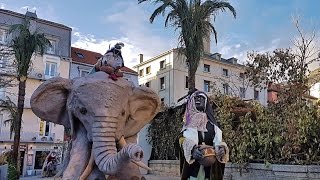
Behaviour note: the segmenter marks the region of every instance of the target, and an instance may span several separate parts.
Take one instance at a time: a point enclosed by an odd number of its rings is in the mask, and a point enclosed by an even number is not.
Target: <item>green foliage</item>
[[[46,47],[51,46],[50,41],[45,37],[44,33],[40,33],[36,31],[32,33],[30,29],[30,22],[29,18],[26,17],[21,24],[15,24],[10,26],[9,33],[14,35],[14,37],[10,43],[9,47],[13,50],[14,54],[18,80],[22,77],[22,81],[25,81],[26,76],[27,78],[28,71],[30,67],[31,61],[32,54],[38,51],[41,54],[43,54],[46,48]]]
[[[18,172],[13,164],[9,163],[8,166],[8,180],[15,180],[19,179],[19,172]]]
[[[7,160],[6,154],[4,153],[3,152],[0,156],[0,166],[8,163]]]
[[[5,111],[9,112],[9,119],[7,119],[4,121],[4,125],[10,125],[10,139],[12,138],[13,132],[15,132],[16,127],[14,122],[17,117],[17,107],[13,101],[8,97],[7,96],[5,100],[0,99],[0,107],[2,107],[2,109],[0,109],[0,112]]]
[[[182,124],[181,109],[178,109],[164,108],[163,111],[158,114],[154,119],[149,127],[148,132],[149,142],[152,146],[153,148],[152,155],[151,159],[160,160],[172,160],[176,159],[175,154],[178,150],[174,147],[174,143],[176,139],[179,134],[182,127]]]
[[[223,136],[231,151],[230,156],[231,161],[236,163],[243,164],[250,162],[256,162],[294,164],[314,164],[319,162],[320,158],[319,144],[320,136],[319,128],[320,130],[318,107],[302,102],[298,102],[289,105],[277,104],[271,104],[267,108],[254,101],[245,103],[245,107],[252,109],[248,111],[244,108],[246,115],[237,117],[237,113],[231,113],[236,107],[243,106],[244,102],[235,98],[222,95],[216,95],[212,97],[219,106],[217,113],[218,118],[223,130]]]
[[[5,152],[0,155],[0,165],[8,164],[8,180],[15,180],[19,179],[19,172],[18,172],[13,164],[13,161],[12,150],[10,151]]]
[[[217,118],[223,132],[223,137],[230,150],[230,161],[236,163],[245,165],[250,162],[258,162],[268,164],[272,163],[295,164],[318,164],[320,161],[320,147],[319,143],[320,139],[320,114],[318,107],[301,101],[289,105],[285,104],[272,104],[267,107],[262,106],[258,102],[254,101],[245,102],[237,98],[228,96],[219,93],[215,93],[210,97],[218,106],[216,113]],[[182,127],[181,108],[173,109],[168,108],[156,116],[149,129],[150,142],[153,144],[153,152],[152,159],[176,159],[173,156],[177,150],[173,144]]]

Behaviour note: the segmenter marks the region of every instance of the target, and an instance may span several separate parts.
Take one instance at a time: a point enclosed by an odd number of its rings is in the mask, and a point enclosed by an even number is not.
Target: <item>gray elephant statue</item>
[[[70,80],[58,77],[49,79],[38,87],[34,92],[31,98],[31,107],[33,112],[40,118],[71,129],[72,141],[65,156],[63,168],[61,175],[63,179],[119,179],[146,179],[140,174],[139,166],[148,169],[146,165],[142,164],[143,151],[141,147],[136,144],[137,134],[146,124],[150,122],[159,111],[160,107],[160,100],[157,94],[148,88],[144,87],[133,87],[130,82],[122,78],[115,81],[109,78],[107,73],[101,71],[87,76]]]

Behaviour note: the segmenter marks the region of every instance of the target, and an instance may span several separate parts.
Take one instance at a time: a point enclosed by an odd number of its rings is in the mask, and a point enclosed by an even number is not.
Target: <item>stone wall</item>
[[[236,164],[227,163],[225,170],[225,175],[224,179],[227,180],[272,180],[276,179],[283,180],[288,179],[297,180],[316,179],[320,179],[320,166],[314,165],[281,165],[275,164],[268,166],[264,165],[266,164],[251,163],[240,171],[240,166]],[[154,170],[148,173],[161,176],[179,176],[179,161],[175,160],[149,160],[149,167]]]
[[[239,165],[233,164],[226,164],[225,174],[225,178],[231,180],[231,179],[240,180],[259,180],[288,179],[296,180],[315,179],[320,179],[320,166],[314,165],[285,165],[273,164],[267,167],[265,164],[251,163],[245,168],[240,172]]]
[[[150,160],[149,163],[149,167],[153,170],[148,172],[150,174],[162,176],[179,176],[179,161],[175,160]]]

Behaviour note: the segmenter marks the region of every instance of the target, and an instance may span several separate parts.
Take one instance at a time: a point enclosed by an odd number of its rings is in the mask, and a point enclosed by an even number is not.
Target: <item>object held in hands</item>
[[[199,164],[200,164],[206,167],[206,166],[210,166],[215,163],[216,159],[216,154],[214,148],[212,146],[204,145],[200,145],[199,149],[201,152],[203,156],[203,158],[199,160],[198,159]]]

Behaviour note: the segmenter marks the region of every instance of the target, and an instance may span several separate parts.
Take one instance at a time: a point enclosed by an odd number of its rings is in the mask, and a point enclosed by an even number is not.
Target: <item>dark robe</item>
[[[175,144],[179,150],[179,155],[178,155],[180,162],[180,170],[181,180],[187,180],[190,176],[197,177],[200,166],[200,164],[196,161],[191,164],[188,163],[185,159],[183,152],[183,150],[179,143],[179,138],[183,137],[183,132],[181,132],[177,139]],[[198,132],[199,141],[199,145],[203,143],[204,141],[206,145],[208,145],[212,146],[215,133],[214,130],[214,125],[216,125],[219,127],[215,118],[214,117],[214,113],[212,107],[208,103],[206,107],[206,113],[208,118],[208,122],[206,126],[206,127],[208,131],[204,133],[204,140],[200,132]],[[212,166],[204,167],[205,173],[205,178],[209,179],[210,180],[223,180],[225,164],[221,163],[217,160]]]

